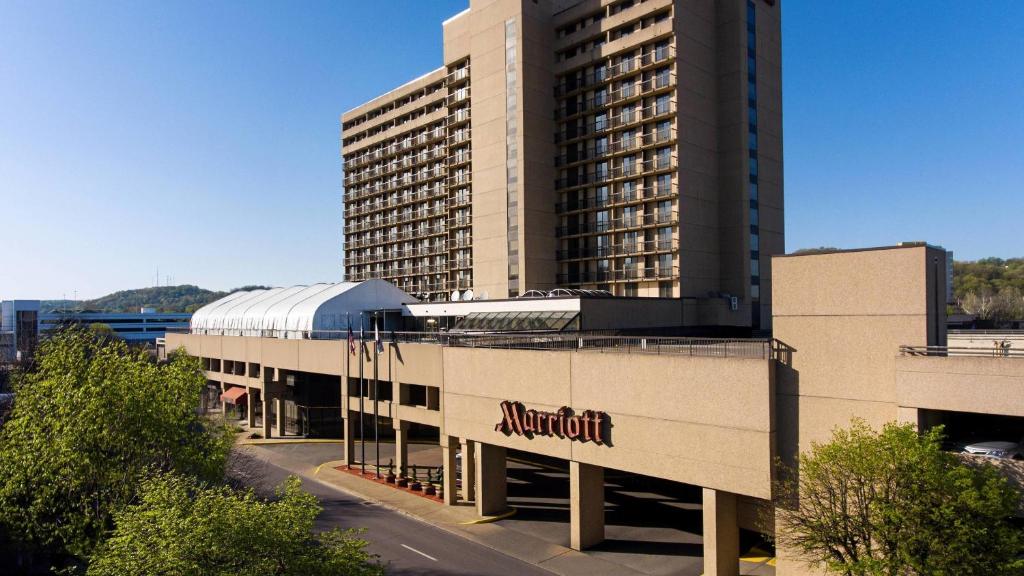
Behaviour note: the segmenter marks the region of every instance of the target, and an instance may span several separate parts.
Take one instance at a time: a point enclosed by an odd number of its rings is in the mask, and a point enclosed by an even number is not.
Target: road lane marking
[[[420,551],[405,544],[400,545],[405,548],[426,558],[436,562],[438,561],[437,559]]]

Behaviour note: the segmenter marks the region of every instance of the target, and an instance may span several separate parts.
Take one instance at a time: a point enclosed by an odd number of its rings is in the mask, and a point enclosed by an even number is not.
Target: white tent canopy
[[[354,328],[358,326],[360,313],[379,310],[393,310],[418,301],[388,282],[376,279],[357,283],[351,282],[236,292],[200,308],[192,317],[191,332],[214,335],[247,336],[270,336],[284,338],[300,338],[317,337],[317,333],[347,330],[351,322]]]

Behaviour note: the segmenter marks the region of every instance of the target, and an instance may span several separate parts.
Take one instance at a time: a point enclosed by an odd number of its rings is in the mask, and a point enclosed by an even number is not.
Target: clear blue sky
[[[0,9],[0,297],[95,297],[115,290],[153,285],[158,267],[162,278],[221,290],[252,282],[280,285],[338,280],[341,276],[339,113],[435,67],[441,63],[441,21],[466,7],[466,0],[406,0],[398,2],[204,2],[3,0]],[[942,244],[966,258],[1024,256],[1024,187],[1020,173],[1024,166],[1024,2],[925,2],[784,0],[784,77],[787,249],[825,245],[856,248],[918,238]]]

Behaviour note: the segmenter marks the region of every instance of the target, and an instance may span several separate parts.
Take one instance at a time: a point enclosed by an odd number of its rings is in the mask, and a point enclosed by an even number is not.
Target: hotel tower
[[[506,299],[559,288],[606,290],[615,296],[678,298],[687,325],[765,329],[770,322],[771,255],[784,252],[782,163],[780,2],[763,0],[470,0],[468,9],[443,22],[443,65],[342,115],[346,280],[385,279],[421,299],[438,301],[472,292],[475,298]]]

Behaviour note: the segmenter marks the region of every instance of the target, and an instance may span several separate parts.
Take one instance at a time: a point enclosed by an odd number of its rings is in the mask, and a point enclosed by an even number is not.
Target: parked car
[[[1024,459],[1024,441],[1019,442],[1001,441],[988,441],[965,445],[962,452],[966,453],[1001,459]]]

